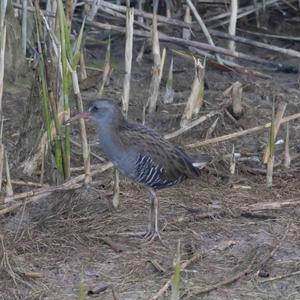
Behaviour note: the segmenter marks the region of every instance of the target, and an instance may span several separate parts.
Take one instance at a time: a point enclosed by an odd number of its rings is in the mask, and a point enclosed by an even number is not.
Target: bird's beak
[[[90,119],[91,113],[92,112],[86,111],[79,113],[72,117],[66,121],[65,120],[64,125],[69,125],[73,122],[82,118],[88,119],[89,117]]]

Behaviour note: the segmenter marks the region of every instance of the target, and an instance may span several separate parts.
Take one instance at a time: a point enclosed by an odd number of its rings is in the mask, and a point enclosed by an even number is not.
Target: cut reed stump
[[[194,79],[192,85],[191,92],[189,97],[183,114],[182,117],[180,125],[182,128],[186,126],[191,120],[193,116],[198,114],[203,104],[204,89],[205,67],[205,59],[203,63],[202,64],[200,60],[201,59],[195,59],[195,68]]]

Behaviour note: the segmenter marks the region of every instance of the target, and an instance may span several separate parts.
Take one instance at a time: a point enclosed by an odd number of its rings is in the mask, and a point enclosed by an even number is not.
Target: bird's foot
[[[150,244],[151,243],[157,238],[158,238],[160,242],[164,245],[163,241],[162,240],[161,236],[158,230],[153,230],[154,229],[150,230],[147,230],[145,234],[144,233],[143,238],[146,242],[146,244]]]

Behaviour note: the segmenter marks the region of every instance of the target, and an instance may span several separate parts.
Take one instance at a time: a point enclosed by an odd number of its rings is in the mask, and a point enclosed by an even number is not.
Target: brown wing
[[[140,183],[157,189],[171,186],[184,180],[187,178],[192,178],[199,175],[199,170],[193,166],[191,158],[181,149],[164,139],[155,131],[140,125],[131,125],[120,131],[120,137],[122,145],[126,148],[134,149],[136,157],[135,162],[135,166],[134,179]]]

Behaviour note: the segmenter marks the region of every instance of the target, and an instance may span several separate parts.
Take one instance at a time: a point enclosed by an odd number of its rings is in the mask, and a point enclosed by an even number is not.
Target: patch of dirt
[[[299,152],[300,133],[298,120],[290,122],[290,149],[293,159],[291,169],[285,170],[282,166],[284,145],[278,145],[276,149],[276,164],[273,188],[266,188],[265,169],[256,158],[261,158],[268,139],[267,131],[199,149],[193,152],[208,152],[215,157],[214,163],[204,171],[200,178],[157,193],[160,200],[162,236],[165,246],[157,241],[151,244],[145,244],[140,235],[145,230],[149,205],[146,191],[125,179],[121,181],[121,207],[116,211],[111,211],[112,171],[107,171],[96,178],[97,183],[91,187],[48,195],[1,218],[1,238],[0,257],[2,257],[0,279],[0,296],[4,299],[78,299],[81,286],[87,291],[94,291],[107,284],[109,288],[86,298],[114,300],[112,289],[123,299],[149,299],[168,281],[173,273],[178,241],[181,246],[181,261],[189,260],[198,251],[202,257],[181,272],[181,292],[183,299],[300,299],[299,275],[293,273],[300,271],[299,174],[300,169]],[[286,116],[299,111],[299,91],[298,75],[263,71],[273,77],[269,80],[243,75],[236,72],[225,72],[208,66],[206,76],[205,105],[200,114],[204,114],[213,109],[221,109],[228,101],[221,93],[238,79],[244,85],[243,98],[244,115],[234,123],[226,114],[221,114],[213,136],[218,136],[265,123],[270,121],[273,95],[288,103]],[[146,124],[164,133],[177,129],[194,73],[192,63],[174,55],[174,67],[175,105],[164,105],[160,101],[156,115],[147,117]],[[25,85],[18,88],[6,87],[4,98],[5,118],[4,144],[8,146],[12,176],[15,180],[23,178],[13,161],[21,125],[21,116],[29,92]],[[146,102],[151,73],[151,53],[146,53],[141,67],[134,63],[129,112],[129,119],[141,121],[142,109]],[[115,67],[110,84],[105,90],[105,95],[120,101],[122,93],[124,40],[118,34],[112,43],[113,62]],[[216,118],[212,119],[174,139],[174,143],[182,146],[203,139]],[[232,283],[198,296],[199,290],[232,278],[248,268],[252,256],[256,257],[251,270]],[[236,175],[229,175],[229,162],[233,144],[242,158],[249,158],[237,162]],[[272,209],[256,209],[260,205],[288,201],[288,205]],[[73,166],[82,166],[80,149],[73,148]],[[100,49],[88,49],[103,61],[105,54],[105,45]],[[91,99],[96,94],[92,84],[83,94],[85,100]],[[266,53],[258,49],[242,46],[243,51],[261,56]],[[91,143],[96,140],[93,124],[89,124],[88,129]],[[78,127],[74,126],[72,132],[74,139],[78,139]],[[100,156],[102,151],[95,145],[90,148]],[[286,63],[297,65],[296,59],[285,59]],[[165,70],[161,94],[163,96],[167,70]],[[285,131],[281,129],[277,140],[284,139]],[[14,191],[19,192],[29,189],[17,186]],[[140,45],[136,42],[134,52],[135,58]],[[293,49],[300,50],[299,44],[294,44]],[[272,44],[285,45],[272,39]],[[167,66],[171,55],[168,51]],[[94,157],[92,163],[100,163]],[[161,266],[160,270],[155,266],[156,262]],[[109,246],[107,239],[115,244]],[[91,58],[88,64],[96,63]],[[96,73],[89,72],[90,78]],[[170,291],[164,298],[169,299]]]

